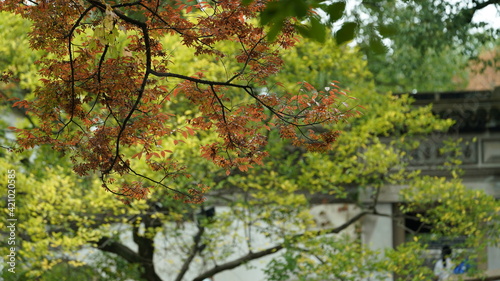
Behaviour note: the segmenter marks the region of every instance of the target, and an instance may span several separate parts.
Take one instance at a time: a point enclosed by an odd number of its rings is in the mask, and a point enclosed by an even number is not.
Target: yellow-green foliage
[[[399,246],[395,249],[390,249],[385,252],[386,259],[380,262],[379,266],[389,273],[393,273],[400,277],[403,280],[419,281],[431,280],[434,278],[434,274],[429,268],[424,265],[425,249],[425,245],[422,244],[415,241],[410,241]]]
[[[410,187],[403,192],[403,197],[408,203],[404,210],[409,211],[418,211],[425,210],[425,215],[420,218],[423,222],[434,225],[434,231],[439,234],[454,237],[464,236],[468,238],[467,242],[471,248],[481,246],[492,245],[499,242],[500,225],[497,223],[500,219],[500,203],[493,197],[484,193],[482,190],[473,190],[469,189],[458,179],[448,180],[443,178],[424,176],[426,177],[417,177],[410,183]]]
[[[2,42],[0,45],[0,74],[6,72],[12,72],[14,76],[19,79],[19,88],[29,91],[40,85],[37,72],[39,68],[34,62],[41,57],[42,52],[32,50],[28,41],[28,36],[25,31],[29,28],[30,22],[18,16],[5,12],[0,12],[0,38],[2,38]],[[7,85],[7,89],[20,90],[12,85]],[[4,85],[0,85],[0,88],[4,88]]]
[[[69,254],[74,253],[83,246],[97,240],[103,235],[113,235],[109,228],[110,223],[122,221],[123,217],[118,215],[122,209],[127,208],[109,193],[103,192],[95,178],[78,178],[66,168],[59,165],[65,165],[64,161],[47,163],[40,156],[33,163],[26,165],[19,164],[21,159],[30,155],[18,155],[9,152],[0,159],[1,166],[7,169],[16,171],[16,208],[14,212],[17,220],[16,227],[16,246],[18,257],[18,273],[29,269],[25,276],[30,279],[41,274],[62,261],[62,254]],[[38,153],[50,156],[50,151],[39,148]],[[2,205],[3,214],[7,217],[5,203],[3,200]],[[2,247],[2,256],[6,256],[8,248]],[[5,228],[5,221],[0,221],[0,227]]]
[[[293,90],[295,83],[301,81],[306,81],[317,88],[328,87],[330,82],[334,80],[339,81],[341,86],[348,88],[350,90],[354,89],[359,90],[368,86],[370,91],[373,86],[371,80],[372,74],[366,69],[366,61],[362,60],[361,54],[357,49],[346,46],[338,47],[333,38],[328,38],[325,43],[312,42],[307,40],[300,40],[296,47],[282,52],[285,63],[282,70],[279,75],[271,79],[272,82],[277,82],[283,84],[288,91]]]

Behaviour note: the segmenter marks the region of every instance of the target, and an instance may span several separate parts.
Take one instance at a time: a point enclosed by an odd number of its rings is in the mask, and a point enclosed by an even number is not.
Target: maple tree
[[[327,77],[338,77],[347,84],[363,104],[369,105],[364,115],[349,122],[336,124],[334,129],[342,131],[329,153],[308,152],[282,139],[278,131],[266,131],[270,140],[266,149],[269,154],[260,165],[243,173],[236,168],[228,177],[225,169],[212,164],[210,159],[199,158],[198,148],[217,139],[217,131],[197,131],[197,137],[183,139],[182,134],[171,139],[180,141],[172,152],[180,166],[188,166],[193,178],[177,177],[176,188],[187,191],[195,183],[213,187],[204,205],[186,204],[173,198],[166,188],[154,188],[146,200],[132,201],[130,205],[124,205],[111,194],[102,191],[98,178],[91,174],[80,177],[71,174],[72,163],[47,145],[16,153],[0,149],[0,167],[22,171],[18,176],[18,231],[18,267],[15,275],[5,271],[4,276],[7,280],[85,280],[93,277],[102,280],[200,280],[213,275],[219,281],[230,268],[260,267],[264,263],[266,280],[282,280],[293,277],[309,280],[359,280],[365,277],[381,281],[394,273],[411,280],[430,280],[434,274],[422,265],[425,243],[410,241],[395,249],[374,250],[362,243],[352,229],[366,216],[388,216],[375,207],[376,195],[368,202],[359,202],[358,192],[369,191],[373,187],[383,191],[387,184],[401,183],[408,184],[413,188],[403,192],[405,201],[414,202],[406,209],[417,209],[423,206],[431,211],[428,223],[439,222],[443,216],[450,223],[436,230],[435,236],[469,235],[468,244],[472,247],[498,242],[498,203],[493,197],[477,191],[468,191],[457,177],[449,181],[443,178],[420,177],[417,172],[405,169],[407,164],[406,151],[419,145],[419,137],[432,138],[432,132],[446,130],[451,124],[451,120],[441,120],[431,114],[431,107],[413,108],[410,97],[376,93],[372,77],[358,49],[345,46],[339,47],[331,39],[322,44],[300,41],[295,47],[282,52],[285,62],[283,71],[269,78],[269,84],[284,80],[283,88],[292,93],[302,86],[292,82],[298,75],[318,89],[329,87]],[[160,43],[169,47],[178,59],[171,66],[172,72],[206,70],[206,79],[214,79],[239,68],[237,64],[227,64],[221,68],[208,56],[191,57],[190,49],[172,37],[164,37]],[[344,224],[321,227],[312,218],[310,210],[318,198],[331,198],[359,204],[360,213]],[[172,125],[184,124],[198,114],[189,100],[180,95],[165,105],[165,109],[182,113],[171,117]],[[16,69],[24,65],[32,65],[30,50],[18,49],[12,53],[12,62],[0,63],[0,69]],[[1,93],[12,97],[36,86],[33,84],[0,84]],[[202,208],[217,204],[216,215],[210,219],[204,218]],[[24,114],[15,125],[20,128],[32,126]],[[136,165],[138,171],[149,170],[144,156]],[[226,53],[238,51],[237,45],[219,47]],[[24,31],[9,30],[17,34],[8,37],[24,40]],[[0,21],[15,22],[17,17],[1,17]],[[0,140],[3,146],[11,142],[2,133]],[[5,112],[12,110],[8,102],[0,105]],[[27,73],[26,81],[35,81],[33,72]],[[2,129],[13,124],[0,119]],[[0,52],[4,51],[9,44],[0,44]],[[433,205],[433,199],[441,200],[442,205]],[[5,221],[0,221],[0,229],[5,229]],[[6,210],[3,199],[0,204],[2,210]],[[13,72],[15,78],[23,72]],[[2,255],[8,254],[3,246]]]
[[[146,198],[152,186],[161,186],[176,192],[175,196],[190,202],[200,202],[207,187],[197,186],[181,192],[167,182],[182,175],[190,176],[172,155],[175,145],[206,130],[216,130],[219,139],[201,146],[201,156],[230,172],[234,168],[245,171],[262,160],[267,154],[262,148],[266,145],[265,130],[277,129],[282,137],[313,150],[326,150],[337,138],[339,132],[331,130],[318,132],[314,127],[337,123],[356,114],[354,106],[346,103],[347,94],[334,83],[329,91],[319,91],[302,80],[302,89],[294,94],[266,88],[266,78],[278,72],[283,63],[279,52],[296,44],[292,18],[283,24],[278,35],[271,42],[266,39],[268,28],[257,25],[253,19],[266,7],[266,0],[245,5],[231,0],[207,2],[183,1],[145,1],[131,2],[90,0],[84,1],[1,1],[0,10],[11,11],[31,20],[30,47],[47,52],[39,62],[43,85],[35,90],[35,99],[17,101],[14,105],[40,121],[36,127],[29,129],[13,129],[18,135],[18,142],[23,149],[43,144],[51,145],[54,150],[69,155],[73,162],[75,172],[81,176],[93,174],[99,175],[104,189],[129,198]],[[215,64],[238,66],[236,70],[216,79],[208,79],[202,68],[195,72],[171,72],[171,66],[177,61],[171,50],[160,41],[166,37],[174,38],[191,50],[191,56],[209,57]],[[173,121],[177,111],[165,108],[176,99],[188,100],[196,114],[183,125]],[[135,164],[146,158],[147,169],[154,174],[139,171]],[[238,45],[239,51],[225,54],[222,45]]]

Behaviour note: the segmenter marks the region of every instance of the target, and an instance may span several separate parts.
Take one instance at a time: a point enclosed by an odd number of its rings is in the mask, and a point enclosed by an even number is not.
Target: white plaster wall
[[[356,205],[352,204],[324,204],[318,205],[312,207],[310,211],[313,216],[316,223],[318,229],[324,228],[323,229],[339,227],[340,226],[361,212],[361,211]],[[342,232],[351,235],[355,235],[355,223]]]
[[[362,243],[368,245],[371,249],[378,250],[376,249],[392,248],[393,244],[392,219],[389,217],[372,215],[368,215],[364,217],[362,224]],[[382,214],[392,215],[392,208],[391,204],[378,204],[377,211]]]
[[[491,270],[500,269],[500,247],[488,247],[487,251],[488,259],[488,268],[486,269]]]
[[[393,247],[393,232],[392,228],[393,226],[391,217],[383,216],[368,215],[363,218],[362,223],[362,243],[366,245],[373,250],[381,250]],[[382,204],[377,204],[377,211],[382,214],[392,215],[392,205],[388,203]],[[385,281],[390,281],[394,279],[390,277],[385,277]],[[381,280],[382,276],[373,276],[377,278],[376,280]]]

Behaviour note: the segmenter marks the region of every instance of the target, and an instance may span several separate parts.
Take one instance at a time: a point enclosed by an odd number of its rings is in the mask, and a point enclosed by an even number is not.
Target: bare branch
[[[183,278],[195,256],[199,253],[200,249],[200,242],[205,230],[205,228],[201,226],[198,226],[198,231],[194,237],[193,239],[194,239],[192,247],[188,257],[187,258],[184,262],[179,273],[176,278],[175,281],[181,281]]]
[[[201,281],[206,278],[208,278],[218,273],[235,268],[243,264],[256,259],[273,254],[285,248],[285,241],[277,245],[258,252],[250,252],[244,256],[220,265],[216,266],[193,279],[193,281]],[[358,214],[347,221],[343,224],[337,227],[329,229],[313,231],[307,231],[303,233],[295,235],[285,240],[287,243],[295,241],[299,238],[306,236],[318,236],[328,234],[334,234],[339,233],[347,228],[359,220],[366,215],[374,213],[370,211],[363,211]]]
[[[116,241],[108,237],[102,237],[97,243],[97,249],[111,253],[113,253],[117,255],[131,263],[138,263],[149,262],[145,259],[128,247],[123,244]]]

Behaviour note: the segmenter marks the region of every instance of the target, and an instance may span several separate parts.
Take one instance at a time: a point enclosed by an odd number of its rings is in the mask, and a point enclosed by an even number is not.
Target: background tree
[[[474,16],[484,9],[499,9],[498,1],[491,0],[447,1],[434,0],[416,1],[387,0],[381,1],[342,1],[278,0],[267,6],[261,15],[261,22],[277,31],[286,21],[287,17],[297,17],[303,21],[294,27],[305,37],[324,42],[331,28],[335,27],[333,34],[339,44],[352,41],[359,45],[367,58],[369,70],[373,73],[378,90],[395,92],[436,91],[454,90],[465,86],[463,78],[467,76],[465,69],[469,60],[477,60],[479,53],[484,46],[496,45],[499,31],[491,25],[491,19]],[[307,12],[309,7],[317,12]],[[254,1],[243,1],[249,3]]]
[[[341,278],[348,280],[358,280],[363,277],[382,278],[395,272],[409,279],[428,280],[431,272],[422,268],[419,257],[426,245],[411,241],[394,250],[388,249],[382,257],[380,251],[369,250],[348,228],[367,215],[381,215],[376,208],[377,196],[370,202],[359,202],[359,193],[381,190],[388,183],[411,183],[405,199],[416,204],[408,206],[408,210],[422,206],[435,211],[428,222],[440,220],[442,214],[454,222],[460,220],[462,224],[436,230],[437,235],[455,235],[470,234],[468,244],[475,247],[480,243],[494,243],[498,232],[498,203],[482,192],[467,192],[457,178],[450,182],[443,178],[421,178],[405,170],[407,149],[418,146],[418,137],[447,129],[451,122],[433,117],[430,107],[413,108],[409,97],[375,93],[374,83],[360,52],[350,47],[338,47],[331,38],[322,45],[304,41],[284,54],[286,70],[267,82],[270,92],[302,92],[295,89],[307,87],[328,91],[340,83],[326,84],[326,77],[341,77],[359,103],[369,105],[363,116],[331,128],[344,132],[337,136],[331,153],[325,154],[307,151],[282,138],[277,131],[265,131],[270,140],[264,165],[255,167],[244,173],[234,166],[230,174],[206,160],[197,159],[197,148],[217,139],[217,132],[198,131],[195,137],[184,139],[181,134],[161,138],[165,141],[179,140],[173,153],[179,167],[189,167],[192,177],[176,177],[174,184],[178,190],[185,191],[197,184],[213,186],[203,206],[187,204],[173,199],[168,189],[153,188],[147,199],[124,205],[111,194],[102,192],[98,179],[91,174],[78,179],[70,173],[72,163],[46,145],[16,155],[6,152],[0,160],[3,167],[21,170],[18,189],[19,240],[19,280],[39,277],[46,281],[56,274],[58,280],[73,280],[75,276],[60,277],[57,272],[64,267],[73,269],[85,262],[90,266],[79,269],[95,276],[107,276],[111,280],[141,277],[146,280],[200,280],[232,268],[241,267],[261,257],[278,253],[265,269],[269,280],[280,280],[293,276],[314,280]],[[213,79],[237,69],[237,64],[218,64],[209,56],[189,57],[189,48],[167,36],[158,40],[180,59],[170,66],[172,72],[205,70],[207,79]],[[315,199],[312,195],[359,204],[359,214],[344,225],[321,228],[312,220],[309,210]],[[189,96],[179,96],[165,104],[164,109],[183,113],[169,119],[174,126],[196,118],[201,114],[193,110]],[[149,176],[147,157],[141,157],[136,164],[137,171]],[[433,205],[424,194],[433,194],[444,203],[440,206]],[[225,205],[212,217],[206,213],[212,205]],[[234,46],[226,45],[222,50],[227,54],[239,52]],[[298,85],[289,79],[299,77],[312,83]],[[464,204],[458,204],[453,196],[459,196]],[[24,121],[18,127],[31,125]]]
[[[402,1],[363,1],[361,5],[352,11],[360,24],[360,35],[359,44],[367,56],[369,69],[375,74],[375,80],[380,90],[398,92],[421,91],[444,91],[464,88],[467,74],[466,70],[469,60],[475,60],[485,46],[490,47],[495,45],[500,31],[486,22],[491,19],[473,17],[482,9],[498,9],[497,1]],[[369,42],[375,36],[383,37],[388,49],[386,53],[378,53],[371,50]]]

